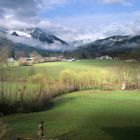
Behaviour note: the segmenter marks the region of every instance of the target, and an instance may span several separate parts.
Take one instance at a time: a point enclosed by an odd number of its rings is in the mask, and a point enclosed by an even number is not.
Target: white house
[[[107,55],[99,57],[95,58],[98,60],[112,60],[112,57],[111,57]]]
[[[15,61],[14,58],[8,58],[7,61],[10,62],[14,62]]]

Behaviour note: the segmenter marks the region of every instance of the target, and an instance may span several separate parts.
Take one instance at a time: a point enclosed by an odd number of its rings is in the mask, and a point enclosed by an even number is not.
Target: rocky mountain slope
[[[2,44],[2,42],[10,42],[11,45],[14,50],[23,50],[35,50],[33,49],[40,50],[46,52],[46,51],[55,52],[59,52],[63,54],[64,52],[71,55],[72,56],[74,56],[82,58],[93,58],[104,55],[108,55],[112,57],[115,57],[126,56],[130,54],[138,48],[140,47],[140,35],[130,36],[124,36],[118,35],[94,41],[88,40],[71,41],[67,43],[67,42],[59,38],[55,35],[42,28],[35,27],[35,28],[16,29],[12,29],[8,30],[9,29],[0,28],[0,44]]]
[[[112,56],[113,57],[125,54],[129,54],[130,53],[134,50],[140,47],[140,35],[134,36],[123,36],[117,35],[119,36],[114,36],[107,38],[99,40],[93,41],[95,42],[87,43],[89,44],[79,46],[77,50],[75,51],[79,52],[84,53],[87,55],[95,57],[95,56],[108,55]]]

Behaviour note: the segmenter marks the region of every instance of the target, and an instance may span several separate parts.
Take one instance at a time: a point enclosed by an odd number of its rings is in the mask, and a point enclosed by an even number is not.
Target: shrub
[[[40,86],[40,88],[44,88],[46,84],[46,78],[44,74],[39,73],[34,75],[33,75],[28,78],[28,81],[34,84],[36,84]]]
[[[60,79],[59,77],[60,81],[62,81],[65,86],[66,93],[67,92],[79,90],[78,77],[77,73],[71,70],[65,69],[67,70],[62,71],[60,75]]]
[[[32,62],[24,61],[26,62],[19,62],[19,65],[22,66],[32,66],[33,65]]]
[[[125,81],[127,84],[127,88],[131,89],[138,88],[139,84],[139,80],[138,77],[139,71],[137,71],[133,69],[125,69],[125,72],[122,68],[116,73],[109,69],[104,70],[104,69],[99,68],[93,71],[87,71],[75,72],[71,70],[67,69],[61,72],[58,80],[51,79],[47,80],[46,75],[46,71],[45,69],[40,73],[35,74],[34,69],[30,69],[29,73],[29,77],[23,81],[21,81],[19,76],[17,81],[13,81],[16,79],[13,79],[12,83],[11,81],[1,78],[3,79],[0,83],[0,110],[5,114],[7,113],[24,112],[39,111],[49,106],[55,96],[66,93],[79,90],[91,89],[110,90],[117,87],[117,88],[121,88],[122,83]],[[5,72],[6,76],[7,78],[7,72],[6,74]]]
[[[61,79],[64,83],[73,84],[76,82],[76,78],[77,76],[76,72],[75,72],[71,70],[67,69],[63,71],[62,71],[60,75],[60,81]]]

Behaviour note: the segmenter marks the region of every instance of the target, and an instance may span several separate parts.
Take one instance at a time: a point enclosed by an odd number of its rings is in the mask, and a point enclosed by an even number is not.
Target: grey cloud
[[[25,45],[31,46],[37,48],[39,47],[43,49],[50,50],[66,50],[71,48],[67,48],[64,44],[63,46],[60,42],[56,41],[52,44],[44,43],[43,43],[38,40],[30,38],[22,37],[18,37],[10,35],[6,35],[6,37],[16,43],[27,44]]]
[[[36,6],[36,2],[33,0],[13,0],[15,1],[11,0],[0,0],[0,7],[5,9],[8,8],[6,9],[16,10],[20,8],[25,10],[26,13],[26,9],[27,11],[30,7],[30,9],[34,9]]]
[[[2,18],[4,13],[4,10],[0,8],[0,18]]]
[[[5,16],[9,15],[13,15],[14,17],[15,18],[21,21],[23,20],[23,21],[28,19],[28,20],[32,19],[36,19],[37,17],[37,12],[39,8],[38,7],[37,2],[36,4],[35,0],[0,0],[0,11],[1,15],[0,13],[1,18],[5,18]]]
[[[38,12],[44,9],[46,9],[52,7],[61,6],[74,2],[74,1],[85,2],[84,0],[68,0],[70,1],[64,0],[0,0],[0,17],[3,17],[4,19],[5,14],[12,14],[18,19],[23,20],[27,19],[27,18],[32,20],[37,17]],[[105,3],[112,4],[110,3],[114,3],[131,4],[129,3],[133,0],[96,0],[94,1],[99,1]],[[90,2],[93,0],[88,0],[86,1]]]
[[[139,19],[140,15],[140,12],[138,11],[135,13],[125,13],[123,14],[117,13],[117,15],[111,14],[104,15],[106,14],[99,15],[101,14],[93,15],[83,15],[80,17],[78,16],[66,17],[50,19],[50,22],[45,21],[41,21],[38,16],[37,16],[40,11],[44,10],[44,8],[50,8],[54,6],[60,6],[64,4],[67,4],[74,1],[85,2],[93,2],[93,0],[68,0],[70,1],[64,0],[0,0],[0,25],[3,25],[8,27],[12,25],[14,27],[26,27],[31,26],[33,25],[43,27],[43,25],[46,29],[51,31],[61,38],[67,41],[71,40],[84,39],[91,39],[95,40],[96,39],[105,37],[116,34],[136,34],[140,33],[140,22],[129,24],[131,21],[135,21],[135,19]],[[132,2],[132,0],[95,0],[95,1],[108,4],[113,4],[117,3],[122,4],[128,4]],[[7,19],[4,17],[8,15],[13,15]],[[118,20],[118,24],[112,24],[112,22],[117,22]]]

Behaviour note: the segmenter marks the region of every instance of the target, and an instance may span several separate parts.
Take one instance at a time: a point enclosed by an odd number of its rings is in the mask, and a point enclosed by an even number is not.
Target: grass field
[[[55,62],[47,63],[35,64],[33,67],[35,68],[36,72],[46,72],[48,78],[52,78],[56,79],[58,78],[60,73],[65,69],[68,69],[73,70],[77,72],[82,71],[86,71],[99,70],[105,68],[103,69],[112,70],[116,70],[125,66],[129,66],[131,67],[135,66],[136,67],[140,66],[139,63],[127,63],[123,61],[119,61],[105,60],[79,60],[81,61],[67,62]],[[31,68],[31,66],[16,66],[18,67],[14,67],[13,70],[16,74],[20,76],[27,77],[29,72]]]
[[[36,137],[38,123],[41,121],[45,121],[45,134],[47,138],[57,138],[61,140],[61,138],[68,138],[68,140],[135,140],[139,140],[140,138],[140,94],[140,90],[121,91],[121,85],[123,81],[124,72],[126,69],[125,78],[126,80],[136,82],[138,85],[138,81],[137,77],[140,71],[140,62],[128,63],[124,61],[96,60],[79,60],[81,61],[67,62],[60,62],[46,63],[36,64],[32,66],[20,66],[11,67],[12,71],[18,78],[22,78],[28,80],[20,83],[11,81],[9,89],[6,81],[6,86],[5,93],[9,92],[10,102],[13,95],[13,84],[18,85],[19,84],[27,84],[26,89],[22,88],[19,89],[17,85],[15,97],[17,98],[17,101],[20,101],[19,93],[23,94],[25,98],[26,93],[31,103],[35,93],[34,88],[30,91],[33,85],[28,81],[30,71],[33,66],[36,73],[45,73],[42,78],[47,78],[44,84],[44,89],[49,89],[46,94],[42,94],[52,97],[48,94],[55,93],[54,95],[58,95],[55,99],[53,99],[52,105],[48,110],[48,106],[45,105],[45,111],[41,112],[22,114],[22,113],[6,116],[4,118],[8,124],[11,129],[10,133],[13,135],[17,135],[25,137]],[[77,76],[80,87],[83,83],[83,88],[79,88],[78,90],[88,89],[92,90],[81,91],[76,92],[63,95],[59,95],[59,89],[63,94],[76,90],[65,90],[68,83],[60,81],[64,78],[60,76],[66,68],[71,71],[69,77],[66,76],[70,73],[65,74],[67,80],[71,79],[70,84],[75,85],[71,82]],[[118,84],[120,85],[116,88],[111,88],[104,89],[100,88],[100,83],[101,85],[107,82],[109,87],[112,85],[108,83]],[[52,85],[47,83],[48,81],[52,81]],[[72,71],[74,71],[75,75],[71,75]],[[95,88],[96,82],[99,87]],[[80,72],[84,72],[81,76]],[[95,85],[91,83],[95,81]],[[37,84],[41,83],[39,80]],[[12,92],[10,92],[10,87],[12,90]],[[137,79],[133,79],[134,76]],[[36,106],[37,102],[34,102]],[[93,89],[97,89],[99,90],[93,90]]]
[[[140,138],[140,95],[138,90],[132,91],[101,91],[89,90],[87,91],[81,91],[63,95],[56,98],[54,100],[53,106],[47,111],[35,113],[23,114],[18,114],[12,115],[5,117],[5,119],[13,130],[14,134],[27,137],[34,137],[36,133],[37,127],[37,123],[40,121],[46,121],[45,128],[45,135],[49,138],[59,138],[66,137],[71,140],[139,140]]]

